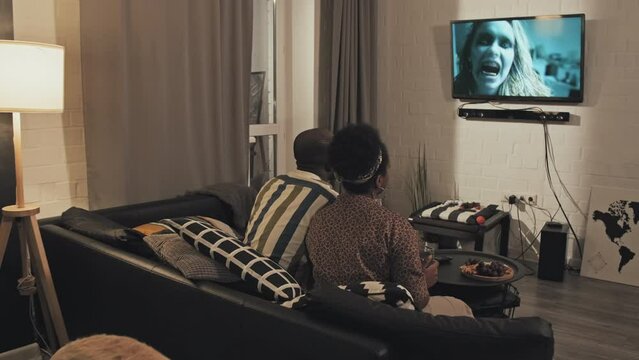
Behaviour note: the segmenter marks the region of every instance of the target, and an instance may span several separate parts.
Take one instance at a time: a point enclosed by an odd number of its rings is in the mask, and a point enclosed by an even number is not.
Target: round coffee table
[[[437,250],[435,256],[448,256],[452,258],[449,262],[440,263],[438,274],[438,283],[429,290],[434,295],[446,295],[456,297],[466,302],[471,308],[476,316],[503,316],[506,309],[511,310],[507,316],[512,317],[514,313],[514,308],[520,305],[517,289],[511,283],[524,278],[525,274],[523,265],[515,260],[501,256],[482,252],[453,250]],[[500,261],[513,269],[514,275],[511,279],[499,281],[485,281],[472,278],[462,275],[459,267],[471,258],[483,261]]]

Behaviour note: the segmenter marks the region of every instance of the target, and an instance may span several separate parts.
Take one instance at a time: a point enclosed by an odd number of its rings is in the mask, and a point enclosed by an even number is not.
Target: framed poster
[[[639,191],[601,187],[592,187],[587,223],[586,239],[584,247],[584,258],[582,262],[581,275],[593,278],[636,286],[639,286],[639,238]]]

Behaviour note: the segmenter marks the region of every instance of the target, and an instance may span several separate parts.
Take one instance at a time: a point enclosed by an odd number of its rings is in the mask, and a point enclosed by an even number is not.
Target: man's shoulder
[[[280,175],[275,177],[287,185],[304,188],[308,188],[311,193],[320,193],[318,194],[325,197],[332,202],[337,197],[338,193],[332,188],[330,184],[322,180],[317,176],[311,173],[298,170],[287,173],[286,175]]]
[[[282,196],[288,196],[294,193],[296,198],[312,198],[319,202],[331,203],[335,200],[338,194],[334,191],[330,185],[319,180],[301,178],[292,176],[290,173],[285,175],[279,175],[272,178],[261,188],[257,198],[262,199],[278,198]]]

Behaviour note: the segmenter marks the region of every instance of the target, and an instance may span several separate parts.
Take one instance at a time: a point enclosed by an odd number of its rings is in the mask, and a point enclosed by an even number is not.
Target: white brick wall
[[[13,0],[13,14],[15,39],[59,44],[65,46],[65,112],[61,114],[22,114],[23,158],[25,190],[25,201],[40,203],[41,209],[40,218],[58,215],[71,206],[88,207],[87,177],[82,106],[82,92],[80,58],[80,41],[79,0]]]
[[[459,102],[451,98],[449,20],[487,17],[579,13],[586,13],[585,101],[577,106],[542,106],[548,111],[571,111],[574,119],[567,125],[550,125],[550,132],[554,143],[558,169],[566,185],[583,210],[587,212],[591,186],[599,185],[633,189],[639,188],[639,148],[636,140],[639,135],[639,122],[629,109],[639,97],[639,42],[635,38],[639,30],[639,0],[481,0],[421,0],[409,1],[379,0],[379,127],[391,153],[391,185],[386,196],[387,205],[405,215],[410,211],[403,180],[421,142],[427,145],[428,150],[430,187],[436,200],[451,198],[457,191],[460,198],[498,204],[503,193],[512,192],[539,195],[539,204],[554,213],[558,207],[545,178],[543,131],[541,125],[511,122],[466,121],[455,116]],[[562,201],[581,239],[585,233],[585,220],[563,195]],[[519,254],[519,236],[511,233],[511,254]],[[524,227],[532,229],[534,225],[530,211],[521,214]],[[537,212],[537,228],[542,226],[547,217]],[[574,258],[579,253],[570,249]]]

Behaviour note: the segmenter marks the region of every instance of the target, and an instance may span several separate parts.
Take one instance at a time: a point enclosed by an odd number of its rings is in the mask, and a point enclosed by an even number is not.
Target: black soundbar
[[[458,116],[467,119],[499,119],[522,120],[553,121],[565,122],[569,121],[570,116],[570,112],[540,112],[528,110],[483,109],[461,108],[458,111]]]

